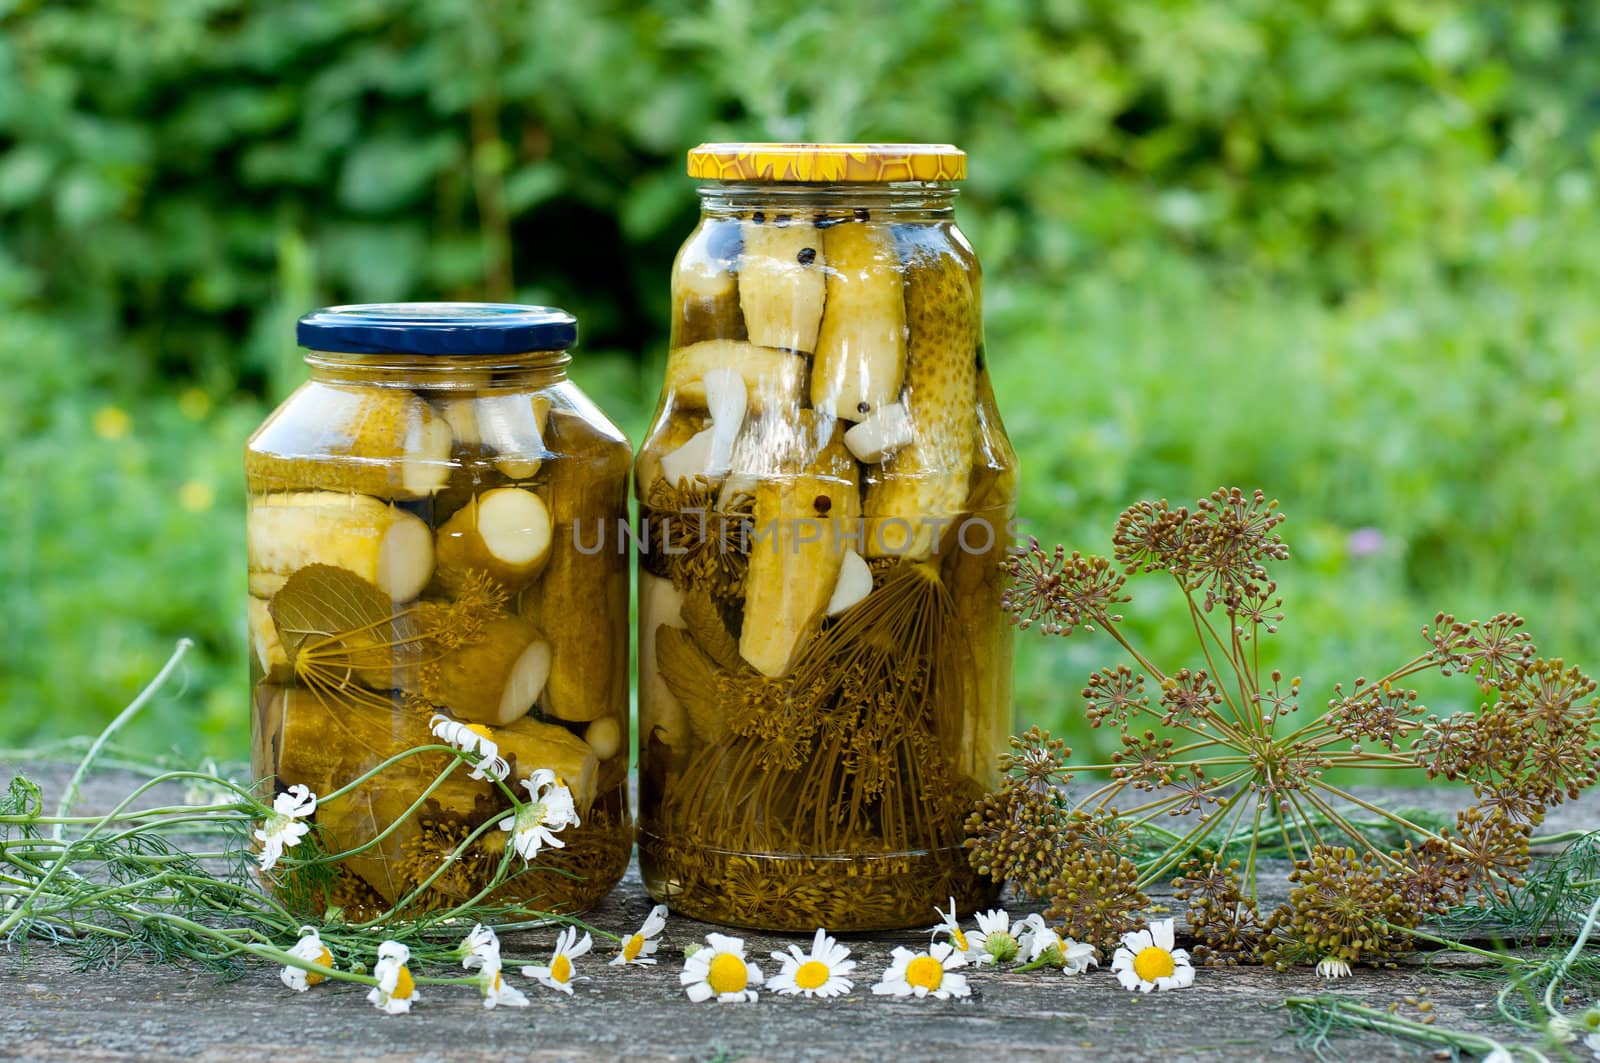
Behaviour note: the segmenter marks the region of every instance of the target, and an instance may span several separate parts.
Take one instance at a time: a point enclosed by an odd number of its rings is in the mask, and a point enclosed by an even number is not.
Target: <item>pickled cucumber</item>
[[[414,692],[470,722],[505,726],[527,714],[543,691],[551,671],[552,648],[534,625],[519,616],[507,615],[487,623],[478,638],[417,667]]]
[[[672,414],[660,420],[640,451],[635,471],[635,487],[641,500],[647,498],[651,489],[664,478],[662,463],[666,455],[678,450],[697,434],[705,430],[708,417],[675,410]]]
[[[746,334],[736,275],[740,242],[738,222],[729,220],[705,222],[701,232],[682,246],[673,266],[671,288],[672,308],[671,343],[675,347],[716,339],[743,340]]]
[[[758,346],[810,353],[815,351],[826,297],[824,244],[821,233],[806,219],[780,213],[757,211],[741,225],[742,245],[738,270],[739,300],[749,341]]]
[[[750,410],[760,412],[771,409],[790,413],[801,405],[806,369],[806,359],[789,351],[759,346],[744,342],[718,339],[673,349],[668,357],[664,389],[671,394],[675,408],[701,410],[706,408],[705,377],[714,370],[734,370],[744,379]]]
[[[266,601],[252,596],[247,601],[247,615],[253,662],[260,673],[262,683],[279,684],[290,681],[293,672]]]
[[[398,901],[447,853],[431,852],[425,835],[447,821],[459,824],[460,833],[500,815],[510,806],[489,780],[474,780],[459,768],[429,795],[420,811],[407,816],[409,808],[450,762],[447,753],[426,753],[400,760],[355,790],[320,803],[316,820],[333,852],[346,852],[367,846],[392,824],[396,827],[375,845],[340,861],[342,869],[360,875],[389,905]],[[303,783],[317,793],[330,794],[383,760],[409,748],[436,743],[428,729],[427,716],[332,698],[296,688],[282,688],[273,707],[280,729],[273,769],[281,786]],[[509,764],[508,782],[513,786],[539,768],[550,768],[571,789],[581,816],[597,798],[598,762],[589,746],[560,727],[525,718],[507,727],[490,729],[490,737]]]
[[[439,528],[435,537],[435,564],[433,590],[453,598],[471,572],[487,573],[509,593],[518,592],[540,575],[551,549],[552,526],[549,511],[537,494],[523,488],[508,487],[488,491],[474,496]]]
[[[827,260],[826,300],[811,377],[811,405],[849,421],[861,421],[900,395],[907,362],[907,305],[902,283],[900,263],[891,229],[861,221],[830,226],[823,234]]]
[[[360,494],[388,500],[424,498],[442,489],[451,475],[452,426],[429,403],[408,389],[314,385],[279,408],[257,432],[246,454],[246,472],[256,490],[317,489]]]
[[[754,487],[755,533],[751,542],[743,620],[739,643],[740,656],[762,674],[771,677],[788,674],[804,641],[819,625],[837,582],[845,552],[856,539],[860,509],[855,463],[842,442],[842,432],[836,429],[811,462],[792,478],[763,480]]]
[[[977,430],[976,391],[980,320],[967,264],[948,249],[948,237],[935,227],[905,226],[901,233],[901,252],[905,259],[905,303],[909,337],[903,400],[916,437],[881,463],[879,472],[869,483],[864,504],[869,556],[899,556],[911,559],[926,559],[934,550],[934,521],[955,518],[965,505]]]
[[[623,536],[626,520],[626,471],[631,455],[626,439],[579,417],[552,410],[550,426],[554,443],[564,460],[552,463],[545,484],[554,529],[549,558],[538,582],[520,595],[520,612],[538,625],[552,648],[551,671],[537,707],[545,714],[560,720],[584,723],[622,711],[627,699],[628,555]]]
[[[414,600],[432,578],[434,567],[434,536],[423,521],[408,512],[369,496],[317,491],[253,496],[247,515],[247,545],[250,593],[265,598],[277,591],[292,573],[311,564],[328,564],[343,568],[372,583],[396,602]]]

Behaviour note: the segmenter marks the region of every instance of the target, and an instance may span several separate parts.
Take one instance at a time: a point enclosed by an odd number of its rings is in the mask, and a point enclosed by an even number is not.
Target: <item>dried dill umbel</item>
[[[1101,780],[1092,792],[1070,804],[1055,785],[1068,777],[1064,759],[1046,794],[1019,783],[1014,769],[999,791],[982,799],[968,822],[968,845],[975,867],[1012,880],[1026,896],[1065,896],[1064,913],[1080,902],[1062,870],[1084,850],[1130,860],[1135,890],[1174,876],[1200,942],[1216,962],[1387,963],[1405,946],[1404,928],[1467,899],[1498,899],[1522,880],[1531,830],[1548,810],[1600,780],[1600,706],[1595,679],[1558,658],[1542,659],[1521,618],[1508,613],[1468,622],[1442,612],[1423,628],[1416,654],[1379,675],[1334,684],[1321,712],[1306,705],[1302,678],[1260,667],[1259,644],[1277,633],[1287,614],[1270,568],[1290,557],[1278,506],[1259,491],[1221,488],[1187,508],[1146,500],[1127,508],[1115,524],[1110,558],[1030,542],[1009,557],[1002,609],[1016,627],[1064,637],[1085,629],[1105,631],[1130,658],[1092,673],[1082,693],[1089,724],[1118,730],[1120,750],[1106,763],[1072,766],[1079,777]],[[1452,829],[1433,830],[1350,792],[1333,780],[1341,769],[1412,771],[1465,785],[1472,799]],[[1170,579],[1187,603],[1199,661],[1162,663],[1133,642],[1119,611],[1133,600],[1127,582],[1133,577]],[[1268,847],[1293,863],[1296,887],[1288,903],[1263,918],[1255,908],[1259,862]],[[1472,686],[1476,708],[1443,715],[1429,711],[1414,683],[1423,672],[1456,677]],[[1089,845],[1088,823],[1114,823],[1145,846]],[[1356,819],[1376,820],[1402,839],[1397,848],[1375,841]],[[1099,873],[1092,867],[1073,872],[1080,880]]]
[[[719,488],[698,477],[670,483],[663,478],[652,485],[641,514],[643,537],[641,564],[652,574],[670,579],[679,590],[701,587],[719,601],[734,602],[741,600],[749,563],[748,556],[754,524],[754,499],[748,494],[739,493],[723,501]]]

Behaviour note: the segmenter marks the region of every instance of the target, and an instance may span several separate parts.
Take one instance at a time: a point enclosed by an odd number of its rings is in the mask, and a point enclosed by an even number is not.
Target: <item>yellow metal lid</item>
[[[688,153],[688,173],[691,177],[711,180],[816,183],[858,183],[958,181],[966,175],[966,153],[949,144],[708,143],[700,145]]]

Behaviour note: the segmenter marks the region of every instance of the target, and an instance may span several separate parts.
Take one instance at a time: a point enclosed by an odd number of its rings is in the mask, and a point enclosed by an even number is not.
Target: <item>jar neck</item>
[[[788,212],[823,218],[859,216],[862,211],[886,221],[901,222],[947,220],[953,217],[955,199],[960,191],[949,184],[912,182],[898,183],[825,183],[717,182],[699,187],[703,215],[710,217],[748,217],[757,211],[781,217]]]
[[[432,356],[391,353],[377,354],[307,351],[304,357],[313,381],[335,384],[439,390],[482,390],[486,388],[526,389],[551,385],[567,379],[566,368],[572,358],[566,350],[509,354]]]

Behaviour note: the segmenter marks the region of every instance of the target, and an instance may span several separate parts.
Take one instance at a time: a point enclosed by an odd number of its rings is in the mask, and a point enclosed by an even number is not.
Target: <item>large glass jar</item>
[[[330,308],[302,317],[297,331],[311,375],[259,428],[246,445],[253,772],[278,794],[300,785],[319,797],[306,846],[343,857],[332,875],[295,872],[303,864],[288,858],[271,875],[286,902],[315,911],[337,904],[351,920],[437,911],[473,899],[523,910],[577,910],[599,900],[622,876],[633,841],[628,799],[627,512],[628,440],[566,376],[575,319],[551,308],[472,304],[397,304]],[[578,820],[533,854],[500,824],[520,801],[527,810],[562,786],[571,792]],[[438,746],[467,749],[484,759],[469,765]],[[497,875],[510,875],[489,897],[478,896]]]
[[[964,911],[986,901],[994,887],[972,873],[962,847],[964,821],[976,796],[994,782],[995,761],[1010,727],[1011,632],[999,609],[1002,563],[1016,494],[1016,459],[1002,427],[984,364],[978,260],[953,220],[954,181],[965,175],[962,152],[936,145],[704,145],[690,153],[689,174],[702,179],[702,217],[673,266],[671,348],[656,416],[634,466],[639,515],[640,861],[650,894],[699,919],[773,929],[868,930],[928,924],[949,896]]]

